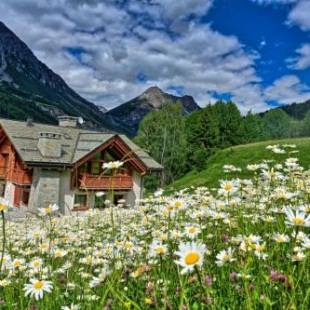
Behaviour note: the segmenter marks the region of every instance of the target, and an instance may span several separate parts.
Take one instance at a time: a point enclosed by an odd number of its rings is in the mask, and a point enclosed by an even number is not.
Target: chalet
[[[114,198],[113,204],[122,199],[124,205],[134,205],[136,200],[142,197],[142,188],[143,176],[150,171],[161,171],[162,167],[128,138],[123,135],[90,131],[77,128],[77,117],[59,117],[59,126],[34,123],[30,119],[26,122],[0,119],[0,186],[1,195],[7,199],[16,207],[27,207],[29,211],[35,211],[39,208],[55,203],[59,205],[60,210],[63,214],[93,208],[103,207],[106,200]],[[110,171],[102,168],[103,164],[118,160],[123,162],[122,167],[117,171]],[[113,197],[111,194],[113,187]]]

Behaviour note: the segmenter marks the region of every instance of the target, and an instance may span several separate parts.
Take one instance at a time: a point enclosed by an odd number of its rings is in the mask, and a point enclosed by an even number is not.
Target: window
[[[100,162],[93,162],[91,168],[91,174],[95,175],[99,175],[100,174],[101,164]]]
[[[75,197],[74,206],[87,206],[87,195],[85,194],[76,194]]]
[[[30,193],[30,187],[23,187],[21,193],[21,200],[23,205],[28,205]]]
[[[89,168],[87,167],[89,167],[88,163],[89,162],[85,163],[81,166],[80,165],[79,172],[82,173],[88,173],[89,172]]]

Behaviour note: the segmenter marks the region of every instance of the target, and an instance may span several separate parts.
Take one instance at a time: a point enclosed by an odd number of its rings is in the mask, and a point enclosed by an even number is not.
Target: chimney
[[[61,127],[77,127],[77,125],[78,117],[70,116],[58,116],[58,125]]]
[[[57,133],[47,132],[40,132],[39,135],[38,148],[43,157],[54,157],[58,158],[61,157],[61,134]]]
[[[27,126],[33,126],[33,119],[34,118],[28,117],[26,122]]]

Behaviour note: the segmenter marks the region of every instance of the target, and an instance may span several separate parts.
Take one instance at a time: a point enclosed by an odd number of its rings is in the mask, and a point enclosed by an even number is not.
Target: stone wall
[[[28,207],[29,205],[29,211],[32,211],[36,212],[37,208],[46,207],[50,204],[55,204],[59,205],[60,187],[60,182],[61,172],[59,171],[43,169],[39,168],[35,168],[33,172],[33,178]]]
[[[136,199],[138,199],[142,198],[142,190],[141,185],[142,181],[142,177],[139,173],[135,171],[133,174],[133,190],[129,192],[128,193],[126,197],[126,204],[131,206],[132,208],[133,206],[134,208]]]

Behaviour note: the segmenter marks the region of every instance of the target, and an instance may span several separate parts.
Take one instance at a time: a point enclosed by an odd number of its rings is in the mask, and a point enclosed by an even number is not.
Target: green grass
[[[220,179],[230,179],[236,177],[243,178],[249,178],[254,173],[245,169],[248,164],[254,164],[262,162],[263,159],[280,159],[290,157],[299,157],[299,163],[306,169],[310,169],[310,138],[306,138],[300,138],[266,141],[231,147],[220,151],[209,159],[206,166],[206,169],[200,172],[192,171],[187,174],[182,178],[167,186],[166,190],[174,189],[177,190],[183,189],[191,186],[198,187],[196,186],[218,187]],[[287,148],[287,154],[275,154],[266,149],[266,146],[275,144],[283,145],[288,144],[294,144],[299,153],[295,154],[289,152],[296,150],[291,148]],[[223,173],[223,165],[233,165],[237,167],[242,168],[242,172],[232,173]]]

